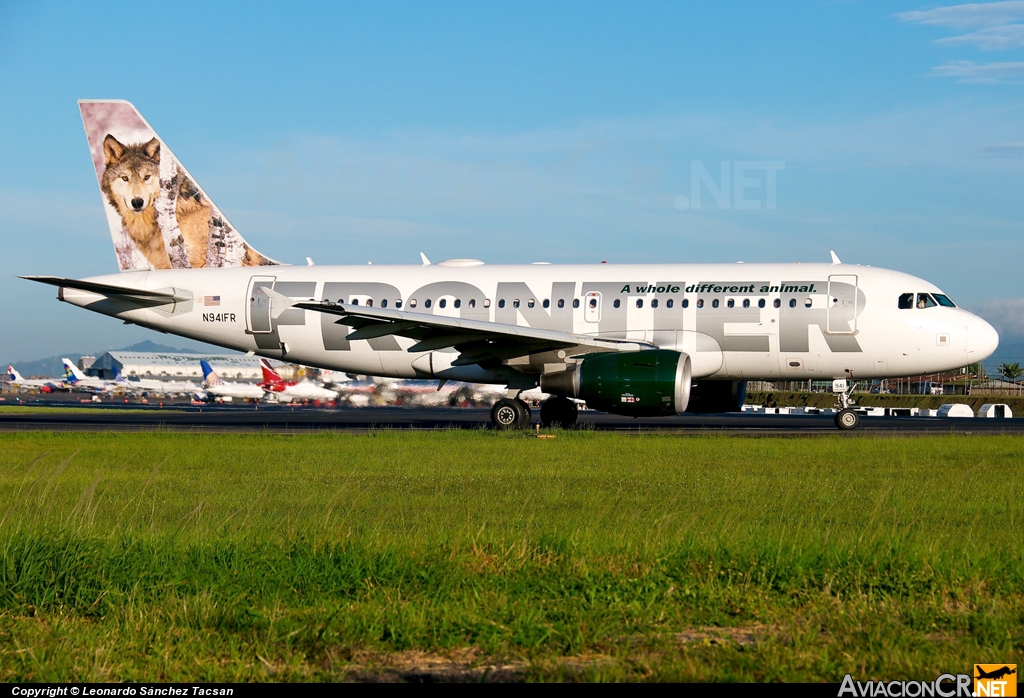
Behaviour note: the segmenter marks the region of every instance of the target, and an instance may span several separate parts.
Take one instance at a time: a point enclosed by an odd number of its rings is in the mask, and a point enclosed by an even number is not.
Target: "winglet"
[[[431,265],[431,263],[424,253],[420,251],[420,257],[422,261],[422,266],[427,266]]]
[[[835,251],[830,250],[830,253],[833,265],[837,265],[842,264]]]

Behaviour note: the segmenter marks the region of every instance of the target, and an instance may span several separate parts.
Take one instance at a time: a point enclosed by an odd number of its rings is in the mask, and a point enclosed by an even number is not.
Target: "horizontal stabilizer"
[[[148,290],[131,288],[67,278],[47,276],[22,276],[21,278],[63,288],[69,288],[98,294],[102,295],[167,303],[181,302],[191,300],[193,296],[162,290]]]

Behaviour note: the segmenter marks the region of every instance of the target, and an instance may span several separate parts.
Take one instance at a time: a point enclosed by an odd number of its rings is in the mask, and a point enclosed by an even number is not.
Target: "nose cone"
[[[987,322],[979,317],[975,317],[969,323],[967,329],[967,346],[969,363],[974,363],[982,361],[994,353],[999,343],[999,336],[995,329]]]

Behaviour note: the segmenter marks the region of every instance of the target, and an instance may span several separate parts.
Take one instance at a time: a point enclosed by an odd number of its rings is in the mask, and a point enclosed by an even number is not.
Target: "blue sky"
[[[0,290],[8,301],[0,358],[19,361],[64,351],[98,351],[157,335],[55,302],[52,291],[14,278],[20,274],[84,275],[114,272],[116,265],[75,101],[80,98],[123,98],[133,102],[246,238],[263,253],[284,261],[330,263],[416,263],[421,250],[433,259],[468,255],[492,262],[826,261],[832,248],[846,261],[895,268],[929,278],[963,305],[980,310],[1010,337],[1024,335],[1024,291],[1019,283],[1024,234],[1024,2],[945,5],[910,2],[793,3],[493,3],[227,4],[191,10],[179,5],[0,3],[0,237]],[[716,200],[705,184],[722,185],[723,162],[729,188]],[[702,194],[699,208],[692,202],[695,176]]]

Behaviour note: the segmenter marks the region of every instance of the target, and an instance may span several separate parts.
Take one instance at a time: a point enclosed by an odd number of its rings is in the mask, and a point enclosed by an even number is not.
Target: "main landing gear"
[[[531,420],[531,411],[527,403],[519,399],[501,398],[495,402],[491,410],[491,422],[494,428],[502,430],[519,430],[529,428]],[[568,398],[555,396],[548,399],[540,406],[540,423],[545,427],[571,428],[576,424],[578,416],[577,404]]]
[[[578,417],[578,408],[575,402],[565,397],[555,396],[544,401],[541,406],[540,413],[541,423],[544,427],[571,428],[576,425]]]
[[[490,412],[492,426],[497,429],[503,430],[524,429],[528,428],[531,420],[531,411],[527,403],[519,399],[501,398],[494,403]]]

